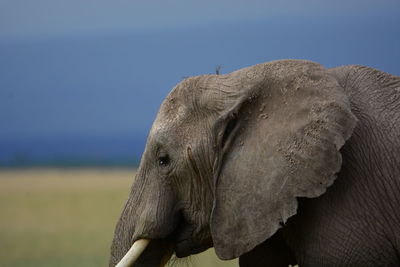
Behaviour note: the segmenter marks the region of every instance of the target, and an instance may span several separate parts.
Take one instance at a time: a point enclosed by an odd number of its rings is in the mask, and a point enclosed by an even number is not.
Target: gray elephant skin
[[[176,86],[163,102],[149,134],[146,146],[127,201],[116,227],[111,250],[110,266],[114,266],[137,239],[146,238],[153,240],[133,266],[159,266],[164,255],[171,250],[180,258],[214,247],[220,259],[231,259],[239,257],[240,266],[287,266],[294,263],[302,266],[400,266],[400,78],[368,67],[355,65],[327,69],[314,62],[299,60],[280,60],[252,66],[224,75],[205,75],[187,78]]]

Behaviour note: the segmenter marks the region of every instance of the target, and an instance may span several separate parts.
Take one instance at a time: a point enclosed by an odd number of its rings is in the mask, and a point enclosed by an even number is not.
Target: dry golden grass
[[[127,197],[134,174],[133,170],[99,169],[65,169],[61,170],[43,169],[34,169],[30,170],[0,170],[0,266],[107,266],[110,246],[113,234],[113,229]],[[177,266],[237,266],[237,261],[223,262],[218,260],[212,250],[208,250],[204,254],[192,257],[188,260],[177,260]]]

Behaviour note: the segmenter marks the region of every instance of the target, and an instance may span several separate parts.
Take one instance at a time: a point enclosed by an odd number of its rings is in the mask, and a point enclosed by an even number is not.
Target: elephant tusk
[[[164,267],[168,262],[173,254],[174,251],[172,247],[170,247],[164,255],[161,261],[160,266],[160,267]]]
[[[151,240],[149,239],[140,239],[136,241],[135,241],[131,247],[125,255],[115,267],[128,267],[135,263],[135,262],[139,257],[148,245]]]

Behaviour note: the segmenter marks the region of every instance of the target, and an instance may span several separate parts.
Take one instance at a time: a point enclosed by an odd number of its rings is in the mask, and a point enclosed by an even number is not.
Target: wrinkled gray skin
[[[305,266],[400,266],[400,78],[363,66],[349,66],[326,70],[318,64],[306,61],[284,60],[257,65],[225,75],[204,75],[187,79],[176,86],[164,101],[150,132],[145,150],[128,200],[116,227],[111,253],[110,266],[115,266],[136,239],[143,238],[155,239],[134,266],[157,266],[168,249],[173,249],[179,258],[200,252],[214,245],[220,259],[240,258],[241,266],[285,266],[296,263]]]

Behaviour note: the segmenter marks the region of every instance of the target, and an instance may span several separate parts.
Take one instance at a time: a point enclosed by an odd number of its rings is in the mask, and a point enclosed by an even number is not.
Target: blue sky
[[[56,1],[52,0],[40,1],[0,0],[0,165],[18,158],[41,160],[78,158],[111,159],[127,157],[138,158],[144,146],[145,138],[162,100],[176,83],[188,76],[214,72],[217,65],[222,65],[222,74],[239,68],[267,61],[286,58],[298,58],[316,61],[327,67],[349,64],[361,64],[371,66],[400,76],[400,1],[363,1],[359,0],[339,1],[319,1],[315,0],[297,1],[127,1]]]
[[[24,0],[0,0],[0,39],[30,39],[49,38],[66,35],[73,36],[99,33],[100,34],[116,32],[144,32],[162,29],[187,28],[222,23],[241,22],[245,23],[249,21],[267,19],[292,21],[298,19],[312,18],[318,21],[340,18],[356,20],[360,18],[382,19],[388,16],[397,17],[400,4],[398,0],[338,0],[334,1],[312,0],[284,0],[276,1],[254,0],[246,1],[242,0],[198,1],[172,0],[173,1],[151,0],[120,1],[90,0],[86,1],[76,0],[63,1],[45,0],[28,1]]]

